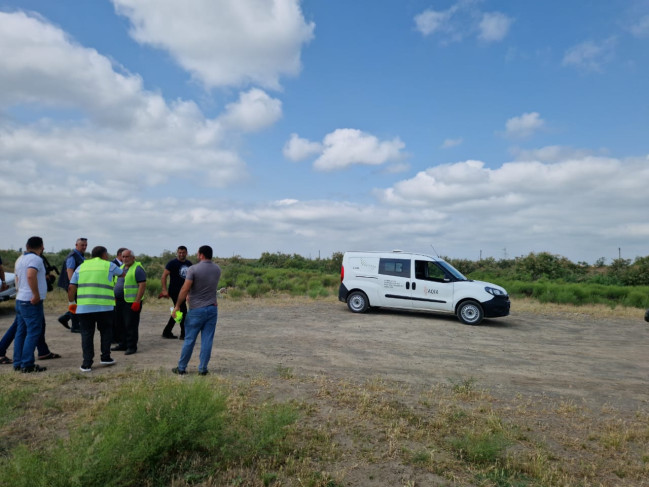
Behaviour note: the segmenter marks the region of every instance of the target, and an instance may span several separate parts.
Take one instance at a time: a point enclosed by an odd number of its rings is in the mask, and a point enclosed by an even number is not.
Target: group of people
[[[116,257],[111,263],[106,247],[98,246],[93,248],[89,259],[84,258],[88,239],[80,237],[66,258],[57,285],[67,291],[69,304],[67,312],[58,318],[59,322],[73,333],[80,333],[83,359],[80,371],[91,372],[94,361],[94,337],[96,328],[100,335],[100,364],[108,366],[116,364],[110,352],[123,350],[127,356],[137,352],[140,316],[146,289],[147,276],[142,264],[136,260],[131,249],[119,248]],[[177,338],[172,329],[178,320],[180,328],[180,338],[184,340],[178,366],[172,369],[175,374],[185,375],[199,332],[201,336],[201,343],[198,372],[202,375],[207,374],[218,314],[217,293],[221,270],[212,260],[213,252],[210,246],[204,245],[197,250],[198,263],[194,265],[187,259],[187,247],[178,246],[176,258],[167,263],[162,278],[162,291],[158,298],[171,298],[174,304],[170,318],[162,333],[163,338]],[[48,274],[42,258],[44,247],[42,238],[34,236],[27,240],[26,251],[15,263],[16,288],[16,319],[0,342],[0,363],[11,363],[16,371],[27,373],[45,371],[46,367],[35,364],[34,350],[38,348],[39,360],[61,358],[49,350],[45,341],[45,321],[43,303],[47,292]],[[14,356],[12,361],[6,355],[6,347],[14,340]]]

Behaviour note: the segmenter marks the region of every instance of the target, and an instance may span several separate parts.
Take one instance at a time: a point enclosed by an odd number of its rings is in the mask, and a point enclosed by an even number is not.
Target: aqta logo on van
[[[439,290],[437,289],[433,289],[425,287],[424,288],[424,293],[430,295],[437,295],[439,294]]]

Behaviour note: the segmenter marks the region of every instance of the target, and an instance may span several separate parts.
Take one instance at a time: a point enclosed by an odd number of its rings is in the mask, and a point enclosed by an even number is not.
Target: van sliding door
[[[381,302],[376,305],[381,306],[400,308],[411,308],[412,285],[411,281],[412,271],[412,264],[411,259],[397,258],[381,258],[379,262],[379,269],[378,273],[379,283],[379,297]]]

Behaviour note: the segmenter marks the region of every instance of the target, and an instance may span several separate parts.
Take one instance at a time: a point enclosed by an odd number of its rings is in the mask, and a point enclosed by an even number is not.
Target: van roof
[[[388,254],[400,254],[414,256],[419,256],[428,258],[432,259],[436,261],[442,261],[443,259],[439,257],[433,256],[427,254],[410,252],[404,251],[399,249],[395,249],[391,251],[346,251],[345,254]]]

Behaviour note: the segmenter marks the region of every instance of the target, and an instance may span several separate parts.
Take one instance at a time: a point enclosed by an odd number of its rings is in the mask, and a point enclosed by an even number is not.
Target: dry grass
[[[249,464],[227,464],[200,481],[188,476],[175,479],[173,486],[267,485],[324,486],[363,485],[409,486],[430,485],[525,486],[649,486],[649,412],[620,410],[610,406],[594,409],[573,401],[531,398],[521,395],[512,398],[496,397],[469,376],[452,382],[425,387],[390,382],[377,378],[363,382],[335,379],[325,375],[303,376],[284,366],[268,375],[234,380],[212,375],[206,379],[232,390],[227,407],[240,412],[270,402],[288,402],[297,406],[302,417],[288,435],[285,454],[279,459],[259,459]],[[0,456],[6,456],[19,444],[42,449],[58,438],[65,439],[78,424],[90,422],[119,387],[141,378],[141,372],[127,370],[104,376],[87,377],[72,373],[26,376],[9,373],[0,374],[1,437]],[[526,298],[512,302],[512,313],[530,313],[621,318],[636,317],[638,310],[541,304]],[[265,306],[289,306],[305,299],[284,296],[255,299],[221,299],[220,306],[231,311],[261,303]],[[50,311],[64,309],[68,302],[61,291],[49,294],[47,304]],[[164,310],[170,303],[164,300],[150,300],[148,306]]]
[[[574,402],[532,401],[522,397],[505,400],[490,394],[469,378],[458,383],[438,384],[427,388],[387,382],[379,378],[360,383],[321,376],[298,376],[290,370],[281,369],[271,376],[232,380],[212,376],[207,379],[232,391],[227,407],[235,411],[241,411],[272,402],[289,402],[301,410],[301,420],[290,430],[285,453],[280,459],[258,461],[248,465],[226,464],[209,479],[198,484],[178,478],[173,485],[290,485],[331,486],[354,485],[637,486],[646,485],[649,477],[649,415],[648,411],[626,412],[609,407],[594,411]],[[18,408],[20,414],[9,414],[0,425],[5,456],[17,444],[27,444],[34,448],[44,448],[56,438],[65,438],[76,425],[89,422],[111,398],[114,390],[141,379],[141,373],[127,371],[112,375],[93,378],[67,373],[30,377],[7,374],[0,375],[5,400],[20,394],[20,401],[3,405],[4,411],[10,413]]]

